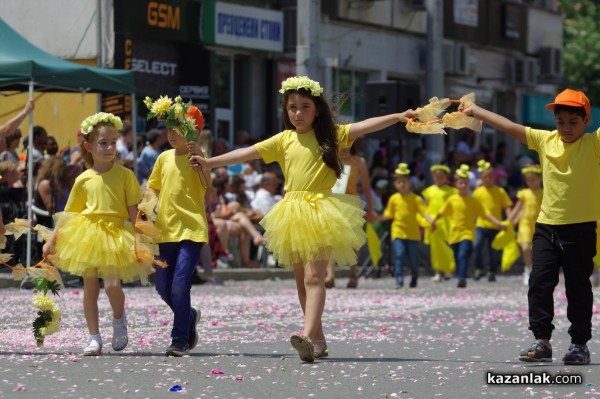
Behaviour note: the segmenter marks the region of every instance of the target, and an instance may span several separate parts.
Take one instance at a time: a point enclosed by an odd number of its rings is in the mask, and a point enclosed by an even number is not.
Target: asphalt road
[[[309,364],[301,362],[289,342],[289,335],[302,330],[302,321],[293,280],[261,281],[228,281],[222,286],[197,285],[193,287],[193,302],[203,310],[199,325],[200,343],[190,356],[169,359],[163,355],[169,341],[171,315],[152,287],[125,288],[130,331],[130,345],[119,354],[111,350],[110,309],[105,295],[101,292],[100,305],[104,352],[101,357],[83,357],[80,352],[86,336],[81,306],[82,289],[66,289],[57,301],[63,313],[61,331],[47,338],[44,347],[36,348],[30,325],[36,314],[31,306],[32,292],[11,288],[0,289],[0,398],[170,398],[182,396],[192,398],[452,398],[460,399],[487,397],[512,398],[600,398],[600,340],[596,336],[588,345],[592,354],[592,364],[585,366],[563,366],[560,361],[569,344],[564,287],[557,288],[553,364],[521,363],[516,359],[519,351],[534,341],[527,327],[526,289],[517,276],[500,276],[496,283],[470,281],[467,290],[456,289],[456,279],[436,284],[423,277],[417,289],[395,290],[392,278],[362,280],[357,290],[338,288],[329,290],[324,321],[330,354],[328,359]],[[540,384],[501,385],[488,383],[487,375],[491,373],[531,374],[535,377],[565,375],[582,377],[582,382],[570,385]],[[596,288],[593,326],[596,333],[600,326],[600,297]],[[340,278],[337,286],[345,286],[345,278]]]

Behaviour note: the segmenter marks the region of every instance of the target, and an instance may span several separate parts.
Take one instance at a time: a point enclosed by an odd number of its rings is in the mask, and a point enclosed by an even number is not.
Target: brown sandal
[[[301,360],[307,362],[313,362],[315,358],[315,353],[314,346],[311,340],[307,337],[303,335],[297,334],[293,334],[290,339],[291,344],[298,353]]]
[[[314,347],[315,345],[314,354],[314,358],[317,359],[321,358],[328,357],[328,349],[327,344],[325,340],[312,340],[313,344]],[[315,344],[321,344],[318,348]]]
[[[325,278],[324,283],[325,287],[328,288],[334,288],[335,286],[335,282],[334,278]]]

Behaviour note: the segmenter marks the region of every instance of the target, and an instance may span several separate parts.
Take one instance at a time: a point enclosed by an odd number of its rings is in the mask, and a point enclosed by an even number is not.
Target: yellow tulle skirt
[[[104,217],[84,216],[78,213],[63,212],[56,227],[57,233],[55,247],[59,269],[77,276],[102,278],[106,285],[119,281],[126,283],[140,281],[144,284],[148,284],[148,275],[154,272],[153,264],[154,255],[150,246],[140,242],[135,243],[133,227],[130,223],[124,223],[122,219],[111,220]]]
[[[366,234],[363,228],[364,222],[364,202],[357,196],[341,194],[333,194],[329,191],[314,192],[300,191],[287,192],[282,201],[278,202],[265,216],[260,223],[265,230],[265,236],[268,240],[267,247],[279,263],[287,267],[323,260],[328,261],[332,260],[341,265],[352,265],[357,263],[357,252],[366,242]]]

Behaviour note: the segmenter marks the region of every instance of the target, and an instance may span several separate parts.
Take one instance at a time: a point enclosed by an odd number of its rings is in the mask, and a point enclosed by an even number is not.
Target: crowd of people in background
[[[209,222],[210,251],[198,267],[200,278],[215,284],[221,283],[211,274],[214,267],[261,267],[277,265],[263,247],[266,242],[258,222],[284,195],[282,172],[276,163],[267,165],[258,160],[241,165],[233,165],[214,170],[212,186],[208,188],[205,200]],[[355,182],[357,195],[370,204],[368,222],[374,222],[377,215],[382,215],[391,196],[397,192],[394,184],[395,172],[401,162],[408,165],[411,192],[419,196],[433,183],[425,148],[417,147],[407,157],[402,140],[360,139],[352,146],[352,152],[364,160],[368,173]],[[53,228],[53,214],[63,210],[71,188],[77,176],[86,169],[78,145],[60,147],[56,140],[40,125],[33,128],[32,157],[34,176],[33,222]],[[536,154],[525,150],[514,159],[509,159],[506,154],[507,144],[500,141],[493,150],[487,142],[478,143],[476,133],[467,130],[456,134],[461,138],[446,154],[441,163],[450,169],[447,183],[452,184],[451,178],[460,165],[469,165],[469,192],[475,191],[482,183],[478,163],[489,162],[493,170],[493,185],[502,188],[513,203],[518,203],[517,192],[526,186],[521,171],[527,165],[537,163]],[[33,108],[33,103],[29,101],[20,113],[0,128],[0,205],[4,225],[27,215],[27,198],[28,136],[24,136],[18,126]],[[141,187],[145,188],[149,176],[159,155],[169,147],[166,126],[161,122],[146,132],[137,136],[137,157],[133,152],[133,130],[130,123],[126,122],[118,133],[117,146],[119,163],[137,172],[136,176]],[[214,136],[210,130],[203,130],[198,141],[209,156],[216,156],[237,148],[242,148],[258,142],[245,130],[236,131],[234,144]],[[9,236],[5,251],[15,254],[12,263],[23,262],[26,256],[24,243],[17,242]],[[476,278],[480,275],[483,262],[478,248]],[[356,267],[352,270],[349,288],[357,285]],[[73,141],[79,143],[82,134],[79,130]],[[501,218],[508,217],[508,204]],[[434,281],[443,281],[438,271]],[[425,229],[421,228],[421,237],[425,236]]]

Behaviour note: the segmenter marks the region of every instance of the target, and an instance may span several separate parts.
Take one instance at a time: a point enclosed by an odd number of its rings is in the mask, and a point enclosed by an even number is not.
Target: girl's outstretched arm
[[[378,117],[369,118],[359,122],[353,123],[350,128],[349,139],[353,140],[363,135],[381,130],[399,122],[406,123],[409,118],[416,116],[416,112],[412,108],[401,113],[391,114]]]
[[[190,158],[190,163],[194,170],[199,170],[201,165],[203,169],[207,169],[209,170],[213,168],[239,163],[243,163],[249,161],[261,158],[260,154],[254,145],[253,146],[237,149],[227,153],[211,158],[206,159],[198,155],[192,155]]]

